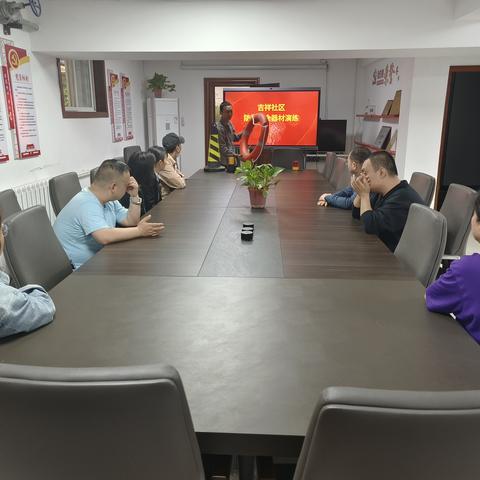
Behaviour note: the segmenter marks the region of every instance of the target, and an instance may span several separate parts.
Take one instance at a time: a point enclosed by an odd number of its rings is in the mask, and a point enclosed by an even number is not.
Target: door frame
[[[462,72],[480,72],[480,65],[472,65],[470,66],[450,66],[449,71],[448,82],[445,101],[443,122],[439,157],[434,202],[435,207],[438,211],[439,207],[440,184],[444,173],[446,157],[446,146],[449,127],[451,105],[455,74]]]
[[[208,152],[210,132],[210,125],[215,121],[215,87],[219,86],[226,87],[232,87],[255,86],[260,83],[260,77],[235,77],[237,78],[230,77],[226,78],[218,77],[212,78],[204,78],[204,118],[205,140],[205,154],[204,152],[205,165],[207,165],[208,159]]]

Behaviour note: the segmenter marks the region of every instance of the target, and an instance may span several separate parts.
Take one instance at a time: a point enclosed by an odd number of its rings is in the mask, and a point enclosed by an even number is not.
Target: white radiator
[[[55,219],[55,215],[51,204],[49,192],[49,179],[44,179],[14,188],[18,201],[22,209],[23,210],[32,206],[41,205],[45,206],[49,218],[52,224]]]
[[[52,224],[55,220],[56,217],[50,200],[49,187],[49,178],[22,185],[14,188],[18,201],[22,210],[34,206],[41,205],[45,206],[49,218]],[[89,185],[89,180],[90,170],[83,170],[77,173],[82,186],[87,186],[87,180]]]

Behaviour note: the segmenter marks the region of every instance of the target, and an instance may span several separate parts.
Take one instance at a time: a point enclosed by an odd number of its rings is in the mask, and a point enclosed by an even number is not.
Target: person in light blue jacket
[[[9,276],[0,270],[0,338],[19,333],[29,332],[51,322],[54,319],[55,309],[54,303],[44,288],[38,285],[28,285],[19,289],[9,286]],[[0,256],[3,250],[4,238],[8,232],[0,217]]]
[[[322,206],[330,206],[345,209],[351,209],[353,204],[356,194],[351,186],[349,186],[344,189],[335,193],[325,193],[320,196],[317,205]],[[347,162],[349,171],[352,176],[356,176],[360,174],[363,163],[369,156],[371,152],[367,149],[363,147],[356,147],[349,154]]]

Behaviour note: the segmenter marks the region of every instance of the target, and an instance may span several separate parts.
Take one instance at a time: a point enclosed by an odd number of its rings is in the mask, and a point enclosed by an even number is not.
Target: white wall
[[[39,54],[32,54],[32,73],[41,151],[41,157],[19,160],[14,159],[13,147],[10,141],[9,151],[11,160],[4,164],[0,164],[0,190],[13,187],[69,171],[85,171],[96,166],[104,159],[122,155],[124,146],[138,144],[145,147],[144,103],[143,86],[144,82],[143,67],[142,63],[137,61],[106,61],[106,67],[130,75],[132,82],[133,118],[135,139],[113,144],[109,118],[77,119],[66,119],[62,117],[58,79],[55,57]],[[15,32],[11,37],[15,45],[26,49],[30,52],[30,37],[22,32]],[[0,97],[5,115],[5,105],[2,85]]]
[[[181,70],[179,62],[145,62],[144,67],[146,78],[153,76],[154,72],[166,74],[171,82],[176,85],[176,92],[167,95],[179,98],[179,104],[181,121],[180,126],[181,133],[186,139],[182,156],[182,167],[185,174],[189,176],[204,166],[204,91],[203,78],[208,77],[259,77],[262,83],[279,82],[282,87],[318,87],[322,88],[321,99],[321,115],[323,119],[328,112],[328,119],[348,119],[348,133],[351,137],[353,127],[354,93],[356,62],[352,60],[337,60],[329,62],[328,72],[320,69],[300,70],[196,70]]]
[[[347,151],[352,148],[353,140],[354,120],[356,95],[355,86],[357,79],[358,72],[356,60],[328,60],[327,82],[326,91],[326,119],[347,119],[347,142],[346,147]]]
[[[402,90],[400,116],[398,123],[387,122],[365,121],[356,118],[356,131],[362,130],[364,143],[373,144],[381,126],[390,126],[392,136],[397,129],[398,135],[396,147],[396,162],[400,177],[404,176],[406,157],[406,145],[409,128],[409,114],[411,99],[411,91],[413,68],[413,59],[405,58],[388,58],[374,61],[359,61],[356,103],[356,114],[364,114],[366,105],[375,105],[376,109],[375,113],[381,115],[387,100],[393,100],[396,90]],[[392,82],[385,85],[373,85],[373,71],[383,69],[393,63],[399,69],[399,75],[393,75]]]
[[[400,174],[408,180],[414,171],[421,171],[436,177],[438,166],[446,93],[448,81],[449,67],[456,65],[480,65],[480,54],[467,56],[435,57],[426,58],[419,57],[412,59],[387,59],[398,63],[401,67],[402,77],[398,85],[402,90],[402,99],[399,129],[401,134],[398,139],[397,158]],[[368,89],[366,79],[370,80],[373,69],[383,65],[386,60],[372,62],[360,61],[357,90],[356,112],[361,113],[369,100],[377,106],[377,113],[381,113],[386,99],[384,93],[388,94],[389,98],[394,98],[387,88],[377,87],[378,95],[373,87]],[[376,132],[379,128],[378,124],[373,123]]]
[[[456,65],[480,65],[480,55],[465,57],[431,58],[415,58],[414,65],[411,98],[411,104],[408,121],[409,125],[409,131],[406,146],[406,156],[405,175],[408,179],[413,171],[421,171],[436,177],[438,166],[446,93],[448,81],[449,67]]]
[[[341,58],[345,55],[355,58],[363,58],[357,52],[363,50],[424,49],[452,47],[480,47],[480,27],[478,23],[455,20],[453,0],[298,0],[294,2],[281,0],[178,0],[174,1],[144,0],[129,1],[107,0],[44,0],[39,32],[35,34],[37,51],[52,52],[99,53],[109,59],[109,53],[139,53],[143,55],[160,52],[225,52],[229,57],[231,52],[330,52],[328,58]],[[393,52],[381,56],[398,56]]]

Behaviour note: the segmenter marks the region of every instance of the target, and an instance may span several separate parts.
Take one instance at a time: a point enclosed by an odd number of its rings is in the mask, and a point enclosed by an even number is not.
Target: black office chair
[[[69,172],[52,178],[49,181],[49,192],[52,205],[55,215],[58,215],[61,211],[75,195],[81,191],[81,185],[77,173],[73,172]]]
[[[22,210],[19,204],[15,192],[11,189],[0,192],[0,215],[4,221],[8,216],[9,216]]]
[[[435,178],[427,174],[420,172],[413,172],[409,184],[420,196],[426,205],[430,206],[433,198],[435,187]]]
[[[8,230],[8,234],[5,240],[4,256],[9,269],[11,278],[15,286],[20,287],[30,284],[38,284],[49,290],[69,275],[72,271],[71,263],[56,236],[54,232],[44,206],[35,206],[12,215],[5,220]]]
[[[444,216],[440,213],[426,206],[418,204],[411,204],[406,224],[399,242],[395,251],[395,255],[413,271],[420,282],[426,287],[430,285],[436,278],[445,249],[447,234],[447,222]]]
[[[443,480],[470,480],[478,478],[480,467],[480,456],[477,451],[480,440],[480,391],[434,392],[394,391],[341,387],[333,387],[325,390],[313,414],[296,469],[294,480],[424,480],[428,479]]]
[[[125,147],[123,151],[124,157],[124,162],[128,164],[128,162],[132,154],[138,151],[141,151],[141,147],[137,145],[135,146],[131,146]]]
[[[440,211],[445,217],[447,221],[447,240],[444,259],[449,260],[454,260],[465,254],[466,245],[470,229],[470,222],[473,214],[474,204],[477,193],[476,191],[466,186],[452,183],[449,187]]]
[[[161,365],[101,368],[53,368],[0,364],[0,428],[1,476],[6,479],[71,480],[101,479],[106,480],[130,479],[141,480],[166,479],[203,480],[204,476],[199,449],[182,383],[177,371],[172,367]]]

